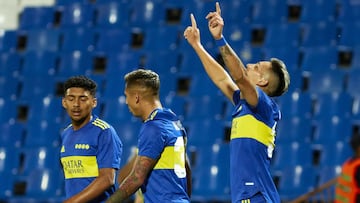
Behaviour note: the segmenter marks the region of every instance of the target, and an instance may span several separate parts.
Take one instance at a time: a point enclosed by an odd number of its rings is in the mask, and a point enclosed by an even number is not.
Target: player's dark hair
[[[71,77],[67,80],[64,83],[64,96],[66,93],[67,89],[74,87],[82,88],[90,92],[91,95],[95,97],[97,88],[97,86],[96,82],[85,76],[75,76]]]
[[[271,58],[270,62],[271,62],[272,69],[276,76],[278,77],[279,81],[277,88],[274,90],[270,96],[280,96],[286,92],[287,92],[288,88],[290,84],[290,77],[285,65],[280,59],[275,58]]]

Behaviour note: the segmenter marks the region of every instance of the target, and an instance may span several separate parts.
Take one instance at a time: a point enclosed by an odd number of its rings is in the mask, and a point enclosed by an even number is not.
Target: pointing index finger
[[[221,11],[220,7],[219,2],[216,2],[216,12],[220,15],[221,15]]]
[[[191,17],[192,28],[196,28],[195,29],[197,28],[197,24],[195,18],[193,14],[192,13],[190,17]]]

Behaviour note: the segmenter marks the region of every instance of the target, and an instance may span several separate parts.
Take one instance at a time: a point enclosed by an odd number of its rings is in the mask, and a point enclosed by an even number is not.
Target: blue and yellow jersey
[[[268,202],[281,202],[270,172],[270,161],[275,145],[275,131],[277,123],[281,119],[281,114],[276,103],[259,88],[257,88],[259,96],[258,106],[252,108],[244,99],[240,99],[240,91],[234,91],[233,100],[235,104],[235,108],[232,115],[232,123],[230,147],[231,152],[230,158],[231,188],[232,202],[237,202],[243,199],[247,199],[260,191]]]
[[[187,192],[187,186],[185,164],[185,138],[186,134],[184,129],[176,115],[170,109],[156,109],[151,114],[147,120],[143,124],[140,130],[138,146],[139,151],[138,156],[145,156],[154,159],[158,161],[147,180],[141,188],[144,195],[145,202],[169,202],[186,203],[190,202]]]
[[[65,178],[65,189],[66,197],[68,198],[82,191],[98,176],[100,168],[112,168],[119,169],[122,152],[122,143],[114,128],[104,121],[94,116],[93,117],[90,122],[78,130],[74,131],[71,125],[64,130],[62,134],[61,161]],[[118,185],[114,185],[92,202],[104,202],[110,195],[114,193]]]

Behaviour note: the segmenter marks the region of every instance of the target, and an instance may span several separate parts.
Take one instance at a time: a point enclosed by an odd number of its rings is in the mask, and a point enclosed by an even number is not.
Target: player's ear
[[[93,107],[94,109],[97,105],[97,98],[93,98]]]
[[[269,81],[263,77],[262,77],[257,81],[257,85],[263,87],[267,86],[269,83]]]
[[[63,97],[62,100],[62,104],[63,108],[67,109],[66,108],[66,106],[65,97]]]

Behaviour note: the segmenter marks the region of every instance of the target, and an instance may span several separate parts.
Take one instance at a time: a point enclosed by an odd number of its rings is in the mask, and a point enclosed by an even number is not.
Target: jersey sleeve
[[[122,143],[114,128],[111,127],[107,129],[102,131],[101,135],[99,137],[98,152],[97,159],[99,167],[100,168],[112,168],[119,169],[120,167],[121,157],[123,148]]]
[[[155,160],[159,159],[160,156],[165,146],[166,139],[163,132],[160,127],[155,123],[157,122],[148,122],[150,123],[146,123],[144,127],[141,131],[139,137],[139,141],[138,145],[139,151],[138,155],[143,156],[145,156],[151,158]]]

